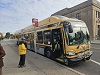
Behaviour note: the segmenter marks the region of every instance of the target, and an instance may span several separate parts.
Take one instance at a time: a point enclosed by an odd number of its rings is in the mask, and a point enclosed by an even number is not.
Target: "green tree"
[[[14,35],[12,34],[10,34],[10,38],[13,39],[14,37]]]
[[[10,32],[7,32],[5,36],[5,38],[9,39],[10,37]]]

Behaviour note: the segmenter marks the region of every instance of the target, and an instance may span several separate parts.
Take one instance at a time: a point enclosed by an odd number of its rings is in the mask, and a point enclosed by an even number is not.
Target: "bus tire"
[[[45,52],[45,56],[49,58],[52,58],[52,52],[50,48],[46,48]]]
[[[65,60],[64,58],[64,61],[65,65],[70,66],[71,64],[70,60],[66,58]]]

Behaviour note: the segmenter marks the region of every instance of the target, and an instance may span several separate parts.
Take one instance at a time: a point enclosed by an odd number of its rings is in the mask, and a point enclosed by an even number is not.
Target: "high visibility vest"
[[[26,50],[27,50],[24,44],[21,44],[21,46],[20,44],[18,48],[19,52],[19,56],[20,55],[26,54]]]

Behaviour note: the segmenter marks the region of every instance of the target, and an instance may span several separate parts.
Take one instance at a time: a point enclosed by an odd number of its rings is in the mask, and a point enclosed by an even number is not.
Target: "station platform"
[[[85,75],[81,73],[66,66],[54,61],[43,56],[35,53],[28,50],[27,49],[26,60],[26,67],[20,68],[18,68],[19,59],[18,48],[16,44],[16,41],[14,40],[4,40],[1,42],[4,49],[6,53],[6,56],[4,58],[4,64],[5,64],[3,68],[3,75]]]

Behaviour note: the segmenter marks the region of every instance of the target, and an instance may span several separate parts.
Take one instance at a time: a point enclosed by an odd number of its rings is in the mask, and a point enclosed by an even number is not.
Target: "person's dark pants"
[[[20,58],[19,65],[21,66],[25,65],[25,54],[21,55],[20,54]]]

